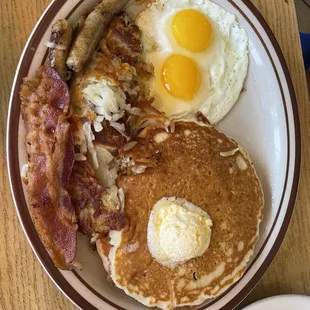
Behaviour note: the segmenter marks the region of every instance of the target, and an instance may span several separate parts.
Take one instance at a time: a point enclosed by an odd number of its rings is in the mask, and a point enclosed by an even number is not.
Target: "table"
[[[42,12],[50,1],[46,0],[1,0],[0,21],[1,40],[0,45],[0,115],[1,119],[0,128],[0,195],[1,199],[0,238],[0,310],[38,309],[43,310],[76,309],[57,289],[45,273],[36,259],[24,235],[16,215],[9,188],[6,165],[5,141],[7,110],[10,90],[18,60],[24,45],[32,29]],[[310,295],[310,143],[307,143],[310,138],[310,119],[309,102],[299,40],[294,0],[252,0],[269,24],[277,38],[283,51],[291,73],[298,99],[302,130],[303,156],[301,179],[297,205],[289,230],[281,247],[275,259],[262,279],[254,290],[242,304],[244,306],[256,300],[272,295],[290,293],[306,294]]]

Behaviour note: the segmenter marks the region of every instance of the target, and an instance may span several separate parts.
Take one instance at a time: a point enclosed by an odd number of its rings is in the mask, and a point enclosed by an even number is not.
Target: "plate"
[[[294,309],[302,310],[306,310],[310,309],[310,298],[309,296],[297,295],[279,295],[281,296],[276,296],[264,299],[254,303],[250,305],[243,309],[244,310],[296,310]]]
[[[250,62],[249,70],[242,94],[233,109],[217,127],[226,134],[235,139],[248,150],[263,186],[265,197],[264,218],[260,226],[260,237],[255,250],[255,255],[242,278],[217,298],[208,301],[196,309],[222,309],[231,310],[245,298],[253,288],[265,271],[276,253],[285,235],[294,207],[299,179],[301,146],[297,105],[292,83],[285,60],[273,34],[265,21],[250,1],[232,0],[215,0],[214,2],[236,15],[240,24],[248,33]],[[84,263],[85,267],[82,271],[61,271],[56,268],[42,244],[34,228],[27,206],[27,196],[20,175],[20,168],[28,160],[24,145],[25,130],[19,115],[20,111],[19,91],[23,78],[27,76],[32,77],[37,69],[47,59],[47,48],[44,43],[49,40],[51,26],[58,18],[65,18],[74,23],[83,12],[94,7],[96,0],[76,0],[56,1],[51,2],[39,20],[28,40],[18,65],[12,89],[8,116],[7,139],[8,168],[11,188],[19,219],[30,244],[42,266],[61,291],[75,304],[82,309],[124,309],[128,310],[145,308],[116,288],[112,287],[108,281],[99,256],[88,247],[87,241],[83,236],[79,236],[77,258]]]

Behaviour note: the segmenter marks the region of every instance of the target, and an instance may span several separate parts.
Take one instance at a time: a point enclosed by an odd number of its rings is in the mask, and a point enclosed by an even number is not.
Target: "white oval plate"
[[[256,247],[255,256],[241,280],[236,283],[220,296],[196,308],[200,309],[222,309],[231,310],[251,291],[269,265],[280,245],[287,229],[294,206],[298,185],[300,166],[300,139],[298,111],[294,91],[287,67],[280,49],[269,27],[257,10],[248,0],[214,0],[220,5],[237,16],[240,25],[248,32],[250,60],[249,72],[245,84],[245,90],[228,116],[219,124],[218,128],[236,140],[247,149],[255,165],[265,193],[265,203],[264,218],[260,227],[260,238]],[[25,129],[19,115],[20,111],[19,91],[23,76],[33,76],[38,67],[44,62],[47,56],[47,48],[44,43],[49,40],[51,26],[58,18],[66,18],[74,22],[84,11],[94,7],[96,0],[76,0],[58,1],[54,0],[40,18],[27,43],[19,63],[12,89],[9,111],[7,133],[7,149],[9,174],[13,196],[19,218],[29,242],[46,272],[63,293],[73,302],[82,309],[146,309],[144,307],[107,282],[105,273],[99,256],[88,247],[86,239],[80,235],[78,247],[78,259],[84,263],[85,267],[82,271],[60,271],[53,264],[42,244],[34,228],[27,207],[27,197],[20,176],[20,167],[28,160],[24,144]]]
[[[243,309],[244,310],[309,310],[310,308],[310,297],[308,296],[296,295],[279,295],[281,296],[276,296],[264,299],[254,303],[250,305]]]

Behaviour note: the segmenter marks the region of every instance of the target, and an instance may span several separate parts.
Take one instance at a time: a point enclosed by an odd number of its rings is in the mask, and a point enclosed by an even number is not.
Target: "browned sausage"
[[[129,0],[105,0],[98,4],[95,8],[87,17],[83,26],[72,45],[67,62],[67,66],[74,71],[77,72],[81,71],[95,49],[99,41],[102,36],[108,25],[111,21],[114,15],[118,13],[124,6]]]
[[[49,54],[50,66],[54,68],[61,77],[66,80],[68,76],[67,71],[67,67],[66,62],[72,40],[72,28],[66,19],[61,19],[56,22],[52,28],[50,43],[51,43],[50,52]]]

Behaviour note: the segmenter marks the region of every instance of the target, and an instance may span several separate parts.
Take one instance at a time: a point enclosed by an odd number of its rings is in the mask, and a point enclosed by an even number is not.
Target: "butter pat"
[[[212,221],[207,213],[197,206],[183,199],[174,197],[164,197],[155,204],[149,218],[147,236],[148,247],[151,254],[160,264],[172,267],[196,257],[203,255],[209,246],[211,238],[211,231]]]

